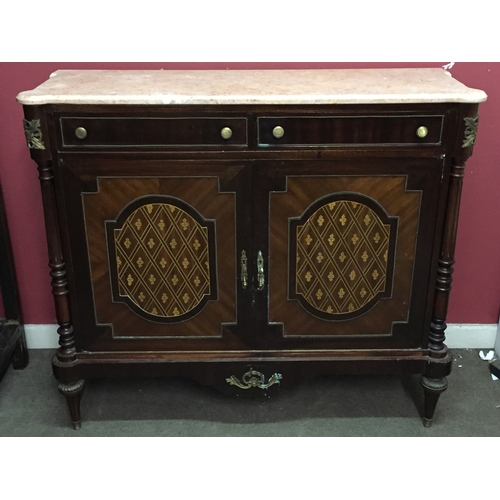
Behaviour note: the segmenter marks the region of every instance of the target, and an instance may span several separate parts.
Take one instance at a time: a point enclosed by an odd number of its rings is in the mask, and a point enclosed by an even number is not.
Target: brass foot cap
[[[78,430],[81,429],[81,421],[77,421],[79,422],[72,422],[72,423],[74,430]]]
[[[432,421],[432,419],[429,419],[425,418],[424,417],[423,422],[424,427],[431,427]]]

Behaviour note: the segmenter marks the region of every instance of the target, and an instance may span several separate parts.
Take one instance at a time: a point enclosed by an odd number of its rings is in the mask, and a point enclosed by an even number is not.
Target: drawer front
[[[164,148],[201,147],[247,147],[247,118],[225,118],[221,117],[207,118],[192,117],[178,118],[116,117],[60,117],[60,123],[62,148],[116,148],[159,147]]]
[[[258,143],[260,147],[277,147],[284,146],[288,147],[321,146],[330,147],[351,145],[355,146],[362,145],[440,145],[442,136],[443,116],[423,116],[334,116],[312,117],[258,117]]]

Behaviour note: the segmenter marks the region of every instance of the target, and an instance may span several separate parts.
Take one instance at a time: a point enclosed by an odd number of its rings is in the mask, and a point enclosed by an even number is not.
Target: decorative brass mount
[[[266,389],[275,384],[280,384],[280,380],[282,379],[282,374],[274,373],[269,379],[268,383],[265,383],[265,376],[261,373],[255,370],[251,369],[242,376],[242,382],[239,381],[236,376],[233,375],[225,380],[231,385],[235,385],[242,389],[258,388],[262,389]]]
[[[478,126],[478,122],[479,116],[473,117],[465,117],[464,119],[466,128],[464,133],[465,137],[461,148],[465,148],[473,146],[475,144]]]
[[[44,150],[45,148],[44,144],[42,140],[41,125],[39,119],[35,119],[30,121],[23,119],[24,130],[26,138],[28,149],[40,149]]]

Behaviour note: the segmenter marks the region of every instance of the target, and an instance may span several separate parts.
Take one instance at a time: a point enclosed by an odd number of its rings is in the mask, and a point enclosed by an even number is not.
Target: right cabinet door
[[[256,166],[255,174],[258,199],[270,201],[258,205],[254,217],[259,221],[266,221],[257,226],[256,247],[262,250],[268,282],[261,292],[256,291],[260,314],[255,316],[256,328],[266,345],[283,348],[371,348],[420,347],[425,342],[424,327],[430,320],[429,295],[433,291],[435,280],[434,270],[439,241],[437,228],[442,217],[441,196],[444,162],[442,158],[388,158],[380,159],[290,161],[263,163]]]

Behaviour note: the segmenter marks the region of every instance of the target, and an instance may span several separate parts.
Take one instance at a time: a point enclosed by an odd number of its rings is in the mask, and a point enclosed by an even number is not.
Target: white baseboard
[[[500,321],[499,324],[497,326],[497,330],[495,346],[495,350],[497,357],[500,357]]]
[[[58,325],[46,324],[26,324],[24,327],[26,336],[26,340],[28,349],[56,349],[59,347],[58,340],[59,336],[57,332]]]
[[[493,349],[497,331],[497,324],[449,324],[445,332],[446,338],[445,344],[450,348],[457,348],[455,349],[466,348]]]
[[[498,324],[449,324],[446,333],[446,345],[450,348],[468,348],[493,349],[495,345]],[[27,344],[29,349],[58,349],[58,343],[57,325],[25,325]]]

